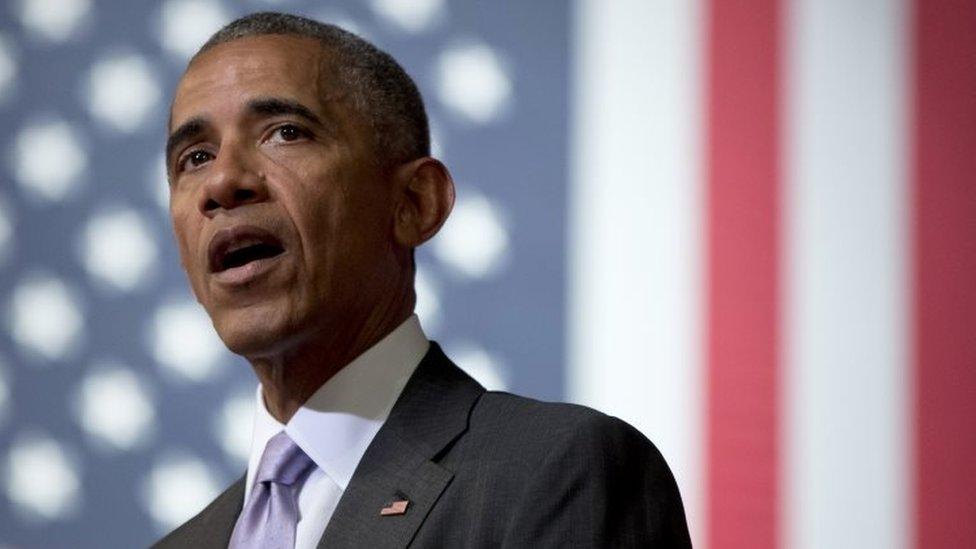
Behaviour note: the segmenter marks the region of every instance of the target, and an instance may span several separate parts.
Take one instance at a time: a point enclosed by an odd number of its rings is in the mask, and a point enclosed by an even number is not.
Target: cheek
[[[337,177],[320,166],[315,166],[307,161],[295,163],[289,166],[276,164],[267,172],[268,180],[276,182],[271,186],[272,201],[277,202],[292,225],[292,230],[297,234],[304,253],[308,256],[312,251],[322,252],[317,248],[332,241],[340,223],[341,210],[338,206],[343,200]]]
[[[313,282],[321,282],[328,278],[328,271],[334,260],[333,256],[337,250],[342,248],[342,231],[336,212],[330,208],[330,203],[321,197],[309,196],[306,203],[298,204],[292,219],[301,244],[305,262],[313,278]]]
[[[196,237],[199,233],[199,229],[193,226],[191,222],[187,217],[175,213],[171,215],[171,220],[174,234],[181,261],[181,264],[188,274],[192,274],[192,269],[196,266],[192,259],[196,256],[194,244]]]

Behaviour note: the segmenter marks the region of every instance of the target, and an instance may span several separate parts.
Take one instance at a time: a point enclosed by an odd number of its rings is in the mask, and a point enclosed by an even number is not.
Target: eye
[[[201,149],[194,150],[191,150],[180,158],[177,163],[177,171],[191,170],[200,166],[213,158],[213,154]]]
[[[300,139],[309,137],[310,133],[298,126],[293,124],[285,124],[280,126],[279,126],[272,131],[269,141],[276,142],[292,142]]]

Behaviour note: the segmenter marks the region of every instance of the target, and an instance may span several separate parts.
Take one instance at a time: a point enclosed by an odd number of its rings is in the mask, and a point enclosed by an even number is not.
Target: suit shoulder
[[[581,428],[614,429],[621,429],[640,434],[636,429],[620,419],[584,405],[560,402],[549,402],[499,391],[486,391],[475,406],[472,416],[478,419],[487,419],[493,417],[499,417],[507,421],[526,421],[529,427],[534,426],[547,429],[574,430]]]
[[[663,458],[653,444],[637,429],[620,419],[582,405],[541,401],[504,392],[489,391],[482,396],[472,411],[470,426],[474,433],[497,439],[496,443],[514,442],[524,449],[539,446],[545,448],[548,454],[561,447],[572,447],[577,454],[589,449],[603,453],[632,452],[637,448],[646,452],[646,456],[663,462]]]
[[[504,393],[488,392],[481,396],[470,417],[469,430],[450,464],[469,498],[489,481],[492,489],[477,496],[493,502],[476,504],[477,509],[489,507],[512,509],[501,546],[566,546],[569,539],[582,546],[619,547],[689,547],[688,532],[679,491],[672,472],[656,447],[634,427],[619,419],[584,406],[559,403],[548,403]]]

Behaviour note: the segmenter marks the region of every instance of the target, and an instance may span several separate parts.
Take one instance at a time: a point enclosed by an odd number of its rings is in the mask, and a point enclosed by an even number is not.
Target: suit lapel
[[[447,359],[436,343],[431,343],[430,349],[407,384],[385,423],[363,456],[318,545],[319,549],[347,547],[362,547],[400,549],[408,545],[425,518],[453,477],[452,473],[432,460],[466,429],[470,410],[484,389]],[[409,501],[403,514],[381,515],[381,510],[395,501]]]
[[[153,546],[154,549],[161,549],[191,547],[203,549],[226,549],[238,516],[242,510],[244,493],[245,477],[241,477],[238,481],[233,484],[213,501],[210,505],[189,521]]]

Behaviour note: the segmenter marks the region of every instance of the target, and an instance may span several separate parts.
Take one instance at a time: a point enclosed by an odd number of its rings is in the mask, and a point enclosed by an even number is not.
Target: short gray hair
[[[391,167],[410,160],[430,155],[430,142],[428,120],[420,92],[412,79],[393,57],[362,38],[337,26],[294,15],[274,12],[260,12],[244,16],[228,24],[211,36],[194,57],[220,44],[248,37],[267,35],[289,35],[317,39],[324,49],[336,55],[336,64],[341,83],[351,95],[356,109],[367,119],[373,130],[377,156],[384,167]]]

